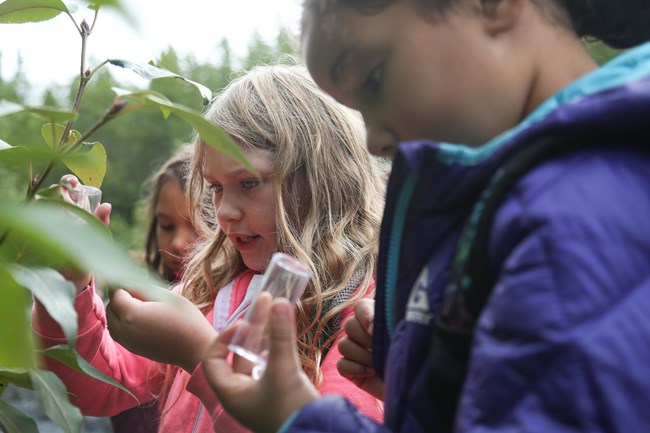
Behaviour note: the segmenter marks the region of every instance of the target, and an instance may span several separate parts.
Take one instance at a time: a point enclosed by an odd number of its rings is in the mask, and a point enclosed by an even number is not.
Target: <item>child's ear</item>
[[[487,33],[493,35],[508,31],[516,24],[523,8],[523,3],[529,0],[477,0],[480,4],[482,19],[483,17],[484,27]]]

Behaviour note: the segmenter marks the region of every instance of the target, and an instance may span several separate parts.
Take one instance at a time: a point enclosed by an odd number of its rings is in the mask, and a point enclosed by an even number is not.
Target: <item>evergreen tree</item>
[[[268,44],[264,41],[259,32],[255,31],[252,36],[252,38],[248,46],[248,52],[244,59],[243,64],[243,69],[249,69],[260,63],[265,64],[271,64],[276,57],[276,51]]]

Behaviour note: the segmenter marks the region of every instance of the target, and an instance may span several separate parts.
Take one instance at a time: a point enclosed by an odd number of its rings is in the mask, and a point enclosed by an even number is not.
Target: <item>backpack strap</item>
[[[349,299],[357,289],[365,274],[365,269],[363,262],[354,272],[344,288],[334,297],[324,303],[321,313],[321,317],[326,313]],[[341,320],[342,318],[340,311],[326,323],[320,336],[317,343],[322,351],[320,363],[322,364],[331,347],[332,342],[326,343],[342,326]]]
[[[542,162],[566,153],[587,147],[591,149],[599,143],[628,143],[625,148],[647,146],[631,132],[626,136],[607,134],[565,134],[558,136],[549,136],[530,143],[511,155],[495,170],[486,188],[480,196],[458,241],[450,279],[445,289],[441,310],[436,317],[428,355],[430,396],[436,411],[440,432],[449,432],[453,430],[458,403],[467,372],[475,326],[479,316],[487,301],[497,277],[490,268],[489,243],[494,215],[512,188],[523,175]]]

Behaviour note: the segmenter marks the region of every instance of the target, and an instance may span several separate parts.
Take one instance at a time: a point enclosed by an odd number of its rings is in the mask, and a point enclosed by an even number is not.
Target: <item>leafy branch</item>
[[[74,126],[87,87],[100,69],[109,66],[127,69],[149,80],[168,78],[178,79],[197,89],[204,103],[212,98],[212,92],[204,86],[153,64],[140,64],[118,59],[107,59],[92,69],[86,66],[86,58],[89,39],[94,30],[100,8],[106,6],[121,9],[119,0],[96,0],[88,5],[93,12],[92,25],[85,20],[77,21],[73,15],[77,8],[67,6],[60,0],[6,0],[0,4],[0,23],[24,23],[45,21],[62,14],[69,16],[81,37],[79,83],[70,110],[41,106],[27,106],[0,99],[0,117],[34,114],[46,120],[40,130],[43,143],[11,144],[11,137],[0,139],[0,161],[27,169],[27,182],[25,200],[18,201],[0,196],[0,394],[9,384],[34,389],[50,417],[67,433],[80,433],[82,419],[79,410],[69,403],[65,386],[58,378],[40,367],[43,356],[58,360],[83,373],[116,386],[122,387],[82,360],[73,348],[77,332],[77,317],[74,307],[75,288],[55,270],[64,267],[91,270],[97,280],[110,287],[125,285],[147,299],[168,300],[168,291],[163,289],[164,283],[112,242],[110,232],[93,216],[63,201],[57,189],[42,188],[55,167],[63,165],[83,182],[100,188],[106,173],[107,152],[102,143],[87,141],[113,120],[137,110],[149,108],[158,108],[166,119],[172,114],[188,122],[207,144],[239,161],[251,171],[256,172],[238,147],[223,130],[205,119],[200,113],[172,101],[160,92],[114,88],[116,97],[101,117],[83,132],[75,130]],[[69,344],[42,351],[34,341],[28,313],[34,297],[46,308],[51,317],[59,323]],[[0,429],[9,433],[33,433],[38,431],[33,419],[0,400]]]

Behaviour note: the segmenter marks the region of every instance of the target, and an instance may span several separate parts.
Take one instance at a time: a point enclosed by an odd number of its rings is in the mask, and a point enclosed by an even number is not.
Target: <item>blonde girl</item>
[[[80,292],[78,304],[92,307],[78,309],[80,319],[79,352],[100,369],[125,385],[141,400],[158,394],[161,407],[160,432],[237,432],[246,430],[225,412],[209,388],[197,364],[220,330],[236,320],[246,309],[272,254],[278,250],[292,255],[309,265],[315,275],[295,310],[300,322],[298,343],[303,374],[322,394],[340,393],[353,401],[356,407],[376,420],[382,417],[380,402],[339,375],[335,365],[342,357],[335,342],[344,337],[340,323],[353,314],[354,301],[373,295],[378,229],[381,210],[383,182],[375,160],[365,151],[363,126],[358,115],[325,95],[299,66],[261,66],[233,81],[212,103],[205,117],[224,128],[256,169],[254,174],[230,156],[219,153],[198,139],[190,184],[193,222],[200,237],[185,272],[175,303],[143,302],[120,290],[114,293],[105,313],[90,287]],[[79,397],[76,401],[83,411],[100,417],[135,405],[133,399],[112,387],[93,384],[90,388],[88,378],[73,373],[66,375],[65,384]],[[216,228],[207,222],[216,217]],[[110,335],[104,325],[107,319]]]
[[[273,162],[268,180],[275,202],[276,250],[292,255],[307,264],[313,271],[313,276],[297,308],[301,362],[306,373],[317,384],[321,381],[319,365],[324,348],[329,347],[339,333],[338,320],[331,322],[360,298],[368,295],[365,289],[352,293],[352,289],[372,287],[377,247],[377,229],[382,207],[382,183],[375,160],[365,150],[363,125],[359,117],[321,92],[304,71],[294,66],[257,67],[232,84],[217,98],[206,113],[207,118],[224,129],[244,151],[253,152],[260,150],[272,156]],[[233,242],[228,242],[228,232],[219,226],[216,231],[201,225],[201,218],[194,218],[205,242],[190,263],[183,293],[201,308],[211,305],[218,290],[248,268]],[[203,172],[207,155],[222,158],[199,139],[191,177],[191,202],[195,204],[194,214],[203,213],[201,196],[207,188]],[[268,262],[268,256],[261,259],[263,264]],[[252,270],[262,273],[264,267]]]

